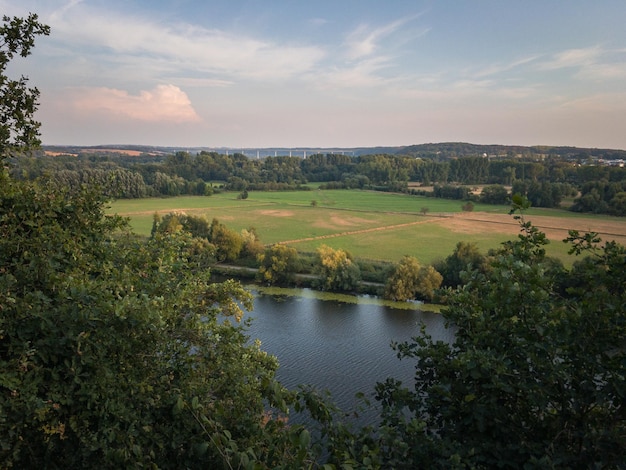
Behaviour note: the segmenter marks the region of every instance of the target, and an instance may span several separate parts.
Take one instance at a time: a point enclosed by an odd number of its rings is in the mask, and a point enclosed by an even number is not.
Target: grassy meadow
[[[510,207],[476,204],[470,217],[461,211],[462,201],[448,200],[398,194],[353,190],[314,190],[282,192],[250,192],[248,199],[238,200],[236,192],[215,194],[209,197],[189,196],[114,201],[108,211],[129,217],[133,230],[141,235],[149,235],[155,211],[161,214],[177,211],[218,220],[234,230],[255,227],[263,243],[270,244],[281,242],[288,244],[303,252],[312,252],[322,244],[350,251],[354,256],[378,260],[398,261],[403,255],[415,256],[424,264],[449,255],[460,240],[475,242],[483,252],[515,237],[519,230],[516,222],[507,215]],[[561,210],[536,208],[529,210],[525,217],[532,221],[534,217],[551,227],[575,228],[580,225],[586,230],[595,230],[594,226],[610,220],[611,226],[608,232],[626,236],[626,219],[584,215]],[[573,259],[567,255],[567,246],[559,241],[565,237],[547,234],[553,241],[548,247],[548,253],[563,260],[567,266]],[[425,216],[422,212],[424,208],[428,209]]]

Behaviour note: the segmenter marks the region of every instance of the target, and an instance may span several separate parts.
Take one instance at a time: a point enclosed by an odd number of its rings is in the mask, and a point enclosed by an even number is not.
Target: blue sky
[[[0,12],[10,16],[24,16],[33,11],[53,29],[49,37],[39,38],[32,57],[14,60],[8,74],[25,74],[41,92],[40,119],[44,144],[130,144],[248,148],[277,146],[292,147],[326,147],[391,146],[443,141],[527,145],[564,145],[626,149],[626,0],[411,0],[249,0],[0,0]]]

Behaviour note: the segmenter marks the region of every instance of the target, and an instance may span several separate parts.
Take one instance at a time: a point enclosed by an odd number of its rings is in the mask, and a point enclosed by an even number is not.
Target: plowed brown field
[[[626,219],[618,217],[614,220],[541,216],[525,216],[550,239],[560,241],[567,237],[569,230],[577,230],[581,232],[595,231],[604,241],[614,240],[621,244],[626,245]],[[486,231],[515,235],[520,232],[519,224],[509,214],[493,214],[482,212],[465,212],[436,220],[435,223],[459,233],[482,233]]]

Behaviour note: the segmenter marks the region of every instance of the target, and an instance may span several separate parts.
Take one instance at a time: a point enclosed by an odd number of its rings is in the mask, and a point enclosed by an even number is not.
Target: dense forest
[[[320,188],[353,188],[393,191],[499,204],[507,202],[513,194],[525,195],[535,207],[559,207],[564,198],[576,197],[571,207],[573,211],[626,215],[626,168],[617,160],[592,159],[587,152],[569,148],[543,148],[548,154],[537,154],[538,148],[525,147],[529,152],[518,154],[509,151],[503,155],[472,155],[478,150],[491,150],[483,146],[473,146],[469,144],[433,144],[419,151],[412,151],[416,156],[385,154],[374,154],[355,156],[343,154],[313,154],[305,158],[289,156],[250,158],[240,153],[229,154],[201,151],[197,154],[181,151],[171,154],[147,154],[132,156],[121,153],[107,153],[85,150],[77,154],[48,156],[43,153],[15,158],[13,164],[13,175],[17,178],[32,179],[47,175],[61,187],[77,188],[84,184],[98,186],[111,197],[132,198],[188,194],[209,195],[216,190],[248,191],[308,189],[305,184],[309,182],[323,183]],[[436,159],[427,157],[431,147],[449,156]],[[603,151],[598,154],[608,158],[623,157],[621,151]],[[470,186],[490,186],[483,195],[475,195]],[[434,186],[434,192],[421,188]]]
[[[310,170],[290,159],[268,159],[254,163],[243,156],[175,154],[134,167],[128,160],[23,157],[23,153],[39,145],[39,123],[34,119],[39,93],[24,77],[13,81],[4,73],[11,58],[28,56],[37,38],[51,33],[33,13],[26,18],[3,18],[0,34],[0,302],[0,468],[324,469],[507,468],[622,468],[626,458],[626,248],[614,242],[603,242],[594,234],[571,233],[566,241],[578,260],[569,270],[545,257],[546,236],[523,217],[531,202],[519,193],[511,196],[512,210],[521,234],[484,258],[475,258],[471,246],[459,245],[446,264],[460,278],[440,293],[447,298],[442,315],[456,328],[453,345],[418,333],[411,341],[393,345],[398,357],[416,364],[413,384],[383,378],[360,405],[378,410],[378,423],[357,429],[345,423],[345,414],[361,410],[337,410],[328,399],[306,386],[289,391],[274,378],[279,362],[247,337],[241,309],[251,309],[252,295],[235,281],[215,282],[211,276],[212,256],[231,257],[229,250],[212,250],[231,234],[217,221],[205,225],[175,217],[155,218],[153,234],[147,239],[135,236],[121,217],[104,213],[106,201],[131,186],[155,193],[212,181],[219,161],[229,170],[218,179],[225,184],[239,168],[242,181],[291,185]],[[354,264],[347,253],[322,247],[318,272],[325,287],[340,288],[353,280]],[[363,159],[320,156],[312,162],[334,161],[330,168],[361,164],[382,179],[405,174],[391,163],[418,162],[415,158],[378,155]],[[407,257],[389,277],[402,283],[389,294],[398,297],[442,280]],[[295,262],[292,251],[263,252],[261,274],[273,280]],[[490,161],[475,158],[475,177],[489,175]],[[624,181],[610,170],[604,179],[583,182],[611,184]],[[67,184],[61,184],[56,171],[65,173]],[[255,238],[251,231],[246,238],[252,248]],[[262,171],[280,173],[283,181]]]

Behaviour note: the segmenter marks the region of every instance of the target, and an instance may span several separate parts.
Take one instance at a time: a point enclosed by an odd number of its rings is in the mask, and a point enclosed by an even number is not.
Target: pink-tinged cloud
[[[75,108],[83,112],[92,113],[102,113],[130,118],[134,120],[152,122],[197,122],[201,120],[192,106],[191,102],[186,93],[176,86],[170,84],[157,86],[151,91],[142,91],[137,95],[131,95],[127,91],[108,88],[95,88],[81,89],[73,104]]]

